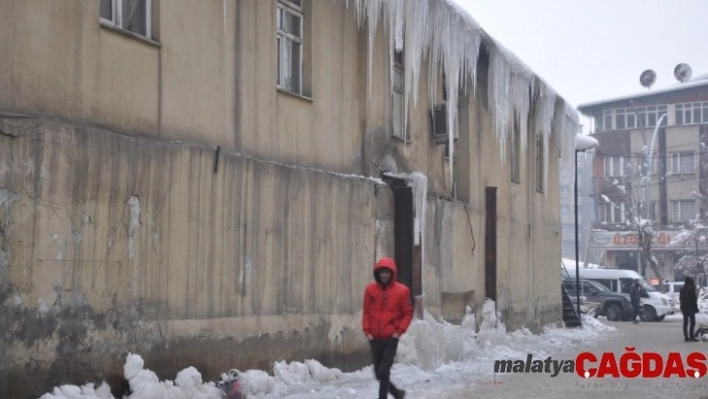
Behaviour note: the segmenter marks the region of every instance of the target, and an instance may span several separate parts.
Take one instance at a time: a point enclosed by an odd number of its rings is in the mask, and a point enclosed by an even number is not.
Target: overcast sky
[[[708,0],[455,0],[472,15],[489,34],[520,58],[574,106],[588,102],[646,91],[639,83],[639,75],[646,69],[653,69],[658,75],[653,89],[666,87],[677,83],[673,75],[673,68],[680,62],[688,63],[693,68],[693,77],[708,74]]]

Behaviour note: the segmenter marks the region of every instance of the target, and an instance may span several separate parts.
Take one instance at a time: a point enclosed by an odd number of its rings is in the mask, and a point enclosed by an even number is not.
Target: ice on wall
[[[472,17],[452,0],[344,0],[348,6],[354,5],[360,29],[367,22],[369,46],[369,70],[373,57],[373,45],[380,22],[384,22],[384,28],[388,35],[388,41],[391,75],[393,74],[395,52],[403,49],[405,44],[404,94],[405,124],[411,95],[416,105],[422,63],[426,56],[429,62],[429,89],[432,106],[436,100],[439,73],[443,72],[448,96],[447,102],[448,134],[452,143],[457,122],[458,88],[468,89],[475,82],[478,55],[483,35],[489,44],[490,62],[488,94],[496,138],[501,148],[500,159],[504,160],[506,144],[513,130],[514,118],[518,114],[522,153],[527,150],[527,117],[531,106],[530,95],[536,92],[536,84],[540,82],[536,129],[536,133],[543,135],[544,145],[547,150],[550,135],[554,132],[560,136],[562,162],[569,162],[573,160],[576,135],[579,131],[577,112],[564,102],[565,109],[555,110],[558,95],[522,62],[509,51],[489,37]],[[453,166],[450,162],[450,179],[453,180]],[[454,157],[454,146],[450,146],[450,158]],[[369,80],[369,93],[371,93],[371,80]],[[546,164],[549,158],[546,150]]]

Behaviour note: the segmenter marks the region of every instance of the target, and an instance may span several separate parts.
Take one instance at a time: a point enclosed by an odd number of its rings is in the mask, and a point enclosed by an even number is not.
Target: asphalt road
[[[607,377],[602,379],[594,378],[582,378],[574,373],[560,373],[555,378],[545,373],[508,373],[495,375],[491,380],[471,383],[466,389],[442,392],[435,399],[451,398],[548,398],[552,399],[579,398],[689,398],[708,399],[708,377],[692,378],[636,378],[632,379]],[[605,336],[586,348],[575,348],[563,353],[553,354],[553,359],[564,360],[574,360],[580,352],[587,351],[597,355],[598,361],[604,352],[613,352],[618,360],[626,351],[625,347],[635,347],[635,353],[652,352],[660,353],[666,363],[669,352],[680,352],[684,360],[691,352],[703,352],[708,358],[708,342],[684,342],[682,330],[682,320],[680,313],[661,322],[642,322],[636,325],[629,322],[609,322],[604,318],[599,319],[605,323],[616,327],[616,331],[607,332]],[[697,323],[708,323],[708,314],[698,314]]]

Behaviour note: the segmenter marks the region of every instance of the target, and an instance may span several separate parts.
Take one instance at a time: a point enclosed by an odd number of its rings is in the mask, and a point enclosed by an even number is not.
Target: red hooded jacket
[[[397,267],[394,260],[390,258],[382,258],[377,263],[374,269],[374,276],[376,281],[369,283],[364,293],[362,326],[364,333],[372,336],[376,339],[389,339],[396,333],[400,336],[405,333],[411,323],[413,310],[411,305],[409,288],[396,280]],[[381,283],[378,273],[383,268],[388,268],[393,272],[389,283],[385,285]]]

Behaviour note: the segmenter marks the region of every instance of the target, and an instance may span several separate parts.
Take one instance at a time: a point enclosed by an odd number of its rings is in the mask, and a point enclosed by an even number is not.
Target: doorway
[[[486,187],[485,193],[486,211],[485,234],[485,297],[490,299],[496,302],[497,298],[497,197],[497,187]]]

